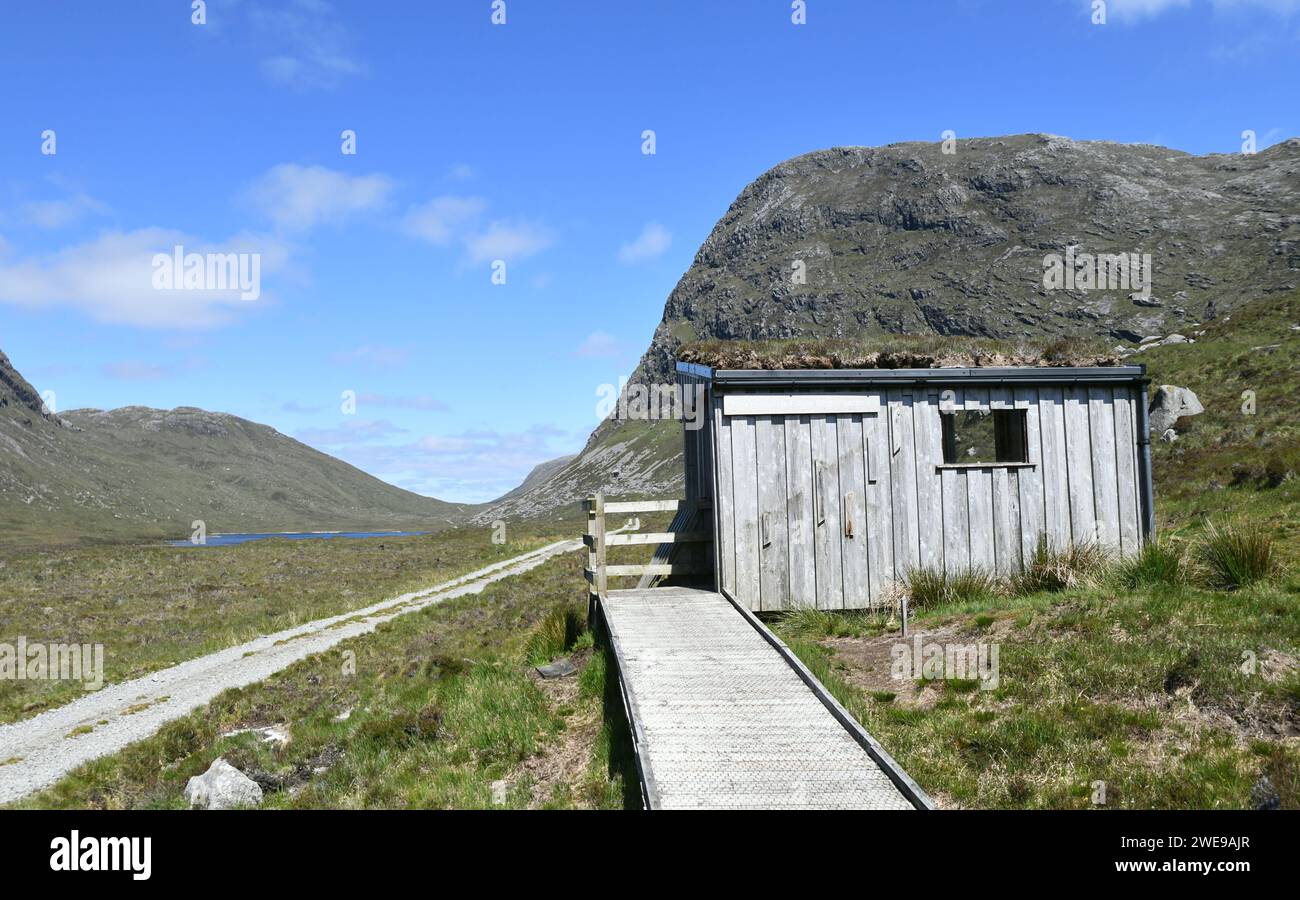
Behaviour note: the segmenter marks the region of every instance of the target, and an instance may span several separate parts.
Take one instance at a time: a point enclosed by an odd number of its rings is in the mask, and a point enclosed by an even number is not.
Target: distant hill
[[[569,454],[539,464],[532,469],[521,484],[493,502],[498,503],[521,495],[546,482],[555,474],[576,458],[578,454]]]
[[[0,352],[0,543],[138,538],[188,537],[194,520],[204,521],[208,532],[319,530],[436,530],[462,521],[474,508],[416,495],[388,484],[265,426],[226,414],[185,407],[167,411],[134,406],[111,411],[76,410],[53,417],[44,410],[37,393]]]
[[[715,227],[665,303],[664,315],[631,381],[649,384],[671,380],[674,355],[682,344],[699,340],[840,339],[865,335],[928,334],[1014,338],[1098,338],[1132,348],[1145,336],[1188,330],[1223,317],[1243,304],[1295,290],[1300,281],[1300,139],[1294,138],[1254,155],[1196,155],[1152,145],[1081,142],[1045,134],[961,140],[949,156],[938,143],[907,143],[878,148],[833,148],[794,158],[767,171],[743,190]],[[537,486],[491,505],[484,516],[538,515],[574,502],[601,485],[618,494],[669,495],[681,489],[679,425],[606,421],[597,428],[578,457]],[[1043,287],[1044,257],[1073,245],[1086,253],[1151,253],[1154,287],[1149,299],[1130,290],[1048,291]]]

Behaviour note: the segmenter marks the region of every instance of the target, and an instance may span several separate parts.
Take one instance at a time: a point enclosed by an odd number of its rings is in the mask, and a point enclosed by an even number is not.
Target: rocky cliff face
[[[633,382],[670,381],[676,349],[689,340],[853,337],[864,334],[923,333],[1011,338],[1103,337],[1119,345],[1135,345],[1145,336],[1192,328],[1254,298],[1293,289],[1300,281],[1300,138],[1256,154],[1195,156],[1158,146],[1081,142],[1043,134],[960,141],[949,156],[939,144],[913,143],[877,148],[839,148],[811,153],[780,164],[747,186],[712,231],[672,293]],[[578,499],[595,487],[631,484],[642,491],[666,493],[680,486],[680,472],[661,453],[679,453],[680,439],[657,438],[647,456],[645,434],[608,421],[596,430],[580,457],[538,486],[492,511],[493,515],[534,515]],[[1048,290],[1044,285],[1044,259],[1074,246],[1078,253],[1151,255],[1150,291],[1128,287]]]
[[[744,190],[714,229],[670,297],[638,374],[656,380],[672,370],[673,353],[684,340],[851,336],[864,333],[935,333],[1005,338],[1083,335],[1128,343],[1211,319],[1238,303],[1300,284],[1300,139],[1293,139],[1254,156],[1195,156],[1155,146],[1080,142],[1045,134],[960,141],[950,156],[937,144],[903,144],[880,148],[840,148],[803,155],[773,168]],[[1133,289],[1047,290],[1043,285],[1045,257],[1073,246],[1082,254],[1151,254],[1152,276],[1150,298]]]
[[[47,411],[38,393],[13,366],[5,354],[0,351],[0,409],[7,419],[27,427],[33,426],[38,420],[57,424],[58,420]]]

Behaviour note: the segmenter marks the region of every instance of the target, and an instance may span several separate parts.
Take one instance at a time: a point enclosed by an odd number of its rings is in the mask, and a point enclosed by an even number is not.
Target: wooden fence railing
[[[593,608],[597,598],[606,595],[608,578],[628,577],[712,574],[711,566],[698,563],[607,564],[607,548],[617,546],[651,546],[658,548],[664,545],[713,542],[712,531],[674,531],[643,533],[618,533],[607,530],[606,515],[673,512],[679,513],[705,505],[709,501],[661,500],[627,501],[606,501],[601,492],[587,498],[584,505],[587,512],[587,529],[583,539],[589,553],[585,573]]]

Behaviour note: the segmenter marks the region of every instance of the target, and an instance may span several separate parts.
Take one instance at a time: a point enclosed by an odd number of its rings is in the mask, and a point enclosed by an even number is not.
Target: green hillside
[[[169,410],[129,407],[112,411],[78,410],[58,416],[46,414],[35,391],[0,352],[0,545],[189,537],[193,521],[204,521],[208,533],[313,530],[438,530],[459,521],[473,509],[406,492],[265,426],[226,414],[185,407]]]

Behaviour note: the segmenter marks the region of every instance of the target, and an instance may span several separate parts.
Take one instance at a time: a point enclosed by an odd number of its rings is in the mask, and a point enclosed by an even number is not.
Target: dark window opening
[[[1027,440],[1027,410],[997,409],[991,411],[985,410],[967,410],[941,413],[944,464],[1028,463]]]

